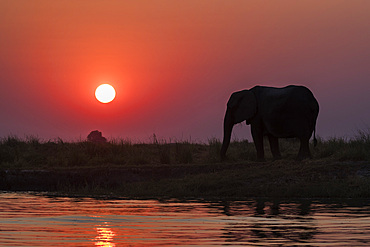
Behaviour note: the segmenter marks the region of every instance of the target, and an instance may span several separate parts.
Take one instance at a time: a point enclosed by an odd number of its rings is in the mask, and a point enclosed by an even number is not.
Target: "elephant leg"
[[[265,161],[264,156],[264,150],[263,139],[263,135],[262,130],[254,125],[251,125],[251,130],[252,136],[255,146],[257,153],[257,160],[260,161]]]
[[[299,160],[303,160],[308,158],[312,158],[309,148],[309,138],[300,138],[300,148],[297,159]]]
[[[278,138],[275,137],[271,135],[268,135],[270,147],[274,160],[282,159],[281,158],[281,154],[279,149],[279,145]]]

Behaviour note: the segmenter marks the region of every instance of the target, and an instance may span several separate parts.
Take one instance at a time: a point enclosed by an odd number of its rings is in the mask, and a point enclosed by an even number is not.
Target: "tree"
[[[103,143],[107,142],[107,139],[106,138],[102,136],[102,132],[101,132],[97,130],[93,130],[95,131],[91,131],[89,135],[87,136],[87,140],[91,142],[98,143]]]

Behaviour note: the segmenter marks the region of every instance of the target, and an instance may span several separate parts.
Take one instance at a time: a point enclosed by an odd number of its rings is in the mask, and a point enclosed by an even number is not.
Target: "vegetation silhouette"
[[[103,137],[101,132],[97,130],[93,130],[95,131],[91,131],[87,137],[87,140],[91,142],[98,143],[106,143],[107,141],[108,140],[104,137]]]
[[[370,131],[360,131],[354,139],[336,138],[325,140],[318,138],[318,148],[311,149],[314,159],[301,161],[295,159],[298,149],[297,140],[282,138],[279,142],[284,159],[273,161],[273,155],[267,151],[266,158],[270,162],[257,162],[254,144],[247,141],[234,141],[230,143],[227,162],[219,163],[220,140],[211,139],[206,143],[193,143],[186,141],[172,143],[156,139],[151,143],[133,143],[128,140],[109,140],[103,145],[89,141],[65,142],[60,139],[44,141],[32,136],[23,140],[11,135],[0,140],[0,190],[24,190],[47,191],[71,195],[102,195],[150,198],[166,197],[183,198],[205,198],[286,197],[310,198],[315,197],[355,197],[359,198],[370,197]]]

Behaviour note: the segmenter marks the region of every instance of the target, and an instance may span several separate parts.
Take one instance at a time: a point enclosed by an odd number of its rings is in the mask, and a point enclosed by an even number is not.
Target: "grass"
[[[85,141],[75,142],[65,142],[60,139],[53,141],[43,141],[34,137],[23,139],[14,136],[10,136],[0,140],[0,168],[12,169],[16,168],[25,169],[43,169],[65,167],[93,167],[120,166],[188,164],[207,164],[220,162],[219,157],[219,151],[222,143],[216,139],[211,139],[206,143],[200,144],[187,141],[168,143],[164,141],[159,142],[156,140],[152,143],[133,143],[126,140],[115,140],[105,143],[94,143]],[[354,139],[334,138],[327,140],[319,139],[318,147],[310,147],[315,160],[319,159],[323,161],[370,161],[370,133],[360,132]],[[246,141],[231,142],[227,155],[227,163],[248,162],[255,162],[256,153],[253,143]],[[283,158],[287,160],[293,160],[298,153],[299,142],[294,139],[281,139],[280,144]],[[273,160],[266,141],[266,160]]]
[[[319,139],[317,147],[311,147],[313,159],[300,162],[295,160],[300,144],[293,139],[279,140],[283,159],[278,161],[273,161],[266,140],[266,156],[267,162],[259,163],[255,160],[256,153],[253,143],[246,141],[232,142],[227,153],[228,158],[223,164],[219,160],[220,141],[212,138],[206,143],[194,143],[187,141],[171,143],[154,138],[151,143],[133,143],[127,140],[115,140],[105,143],[94,143],[85,141],[75,142],[65,142],[60,139],[53,141],[43,141],[33,136],[23,139],[13,136],[0,139],[0,190],[46,190],[69,194],[110,195],[130,197],[241,197],[355,197],[359,198],[370,197],[370,132],[359,131],[354,139],[332,138],[328,140]]]
[[[165,143],[144,143],[132,144],[130,141],[116,140],[106,143],[94,143],[85,141],[68,143],[61,140],[43,142],[36,138],[30,138],[23,140],[13,136],[0,140],[0,168],[44,169],[63,167],[83,167],[118,166],[152,165],[167,164],[172,164],[207,163],[215,161],[218,151],[213,149],[220,145],[206,145],[187,142]],[[213,153],[204,155],[204,151]]]

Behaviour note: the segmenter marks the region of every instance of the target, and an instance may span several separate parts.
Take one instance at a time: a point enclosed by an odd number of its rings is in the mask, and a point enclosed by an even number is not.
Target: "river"
[[[167,246],[180,245],[184,246],[193,245],[203,246],[218,245],[289,246],[293,245],[306,246],[366,246],[370,244],[370,200],[357,201],[353,200],[336,200],[332,201],[308,200],[282,200],[254,199],[239,201],[213,201],[145,200],[107,199],[60,197],[49,196],[44,194],[28,193],[0,192],[0,246]]]

